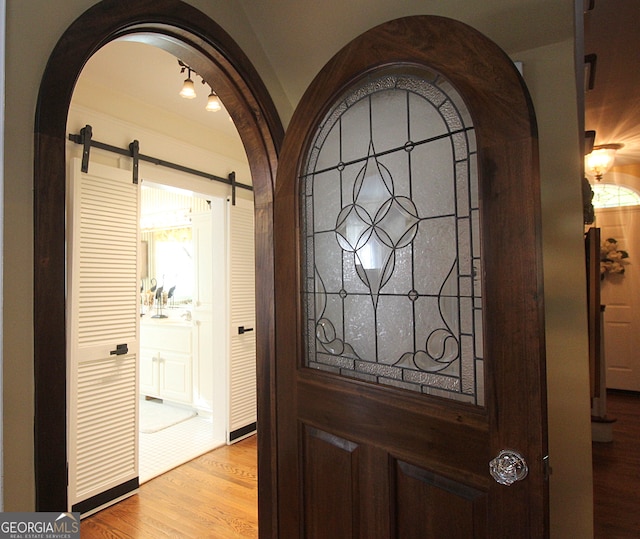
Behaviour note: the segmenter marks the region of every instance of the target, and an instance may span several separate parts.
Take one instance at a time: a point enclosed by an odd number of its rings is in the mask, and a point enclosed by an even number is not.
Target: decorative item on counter
[[[143,317],[145,313],[145,311],[144,307],[147,303],[146,302],[146,295],[144,291],[144,279],[141,279],[140,294],[141,307],[140,310],[140,316]]]
[[[156,314],[151,317],[154,318],[168,318],[168,316],[162,313],[163,307],[166,301],[166,292],[163,292],[163,286],[161,286],[156,289],[155,296],[156,310]]]
[[[154,298],[155,292],[157,288],[157,282],[155,278],[151,278],[151,282],[150,280],[151,285],[150,289],[147,291],[146,296],[146,304],[150,307],[152,307],[154,302]]]
[[[621,275],[625,273],[625,266],[629,264],[628,260],[629,256],[627,251],[619,249],[617,240],[613,238],[609,238],[601,245],[600,267],[601,279],[604,279],[608,275],[620,274]]]

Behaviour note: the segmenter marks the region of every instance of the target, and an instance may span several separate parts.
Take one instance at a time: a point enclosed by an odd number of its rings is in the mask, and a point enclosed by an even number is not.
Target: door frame
[[[545,357],[540,195],[537,126],[531,97],[513,62],[497,45],[471,26],[445,17],[424,15],[394,19],[362,33],[338,52],[318,73],[298,104],[287,130],[280,157],[275,204],[276,318],[278,432],[280,472],[289,466],[289,474],[278,481],[280,509],[279,522],[285,535],[294,536],[292,530],[302,529],[298,512],[300,467],[290,464],[298,458],[294,448],[302,439],[294,425],[298,425],[296,385],[306,374],[302,366],[304,342],[301,274],[304,260],[300,237],[299,180],[318,125],[347,88],[383,67],[399,66],[424,68],[445,77],[461,95],[472,118],[476,137],[480,208],[486,215],[481,224],[482,252],[495,254],[508,247],[518,251],[507,265],[500,256],[483,255],[483,308],[492,314],[492,325],[484,327],[485,379],[485,394],[494,404],[485,407],[490,431],[486,473],[489,477],[489,460],[516,441],[528,457],[529,475],[517,488],[508,489],[489,479],[489,520],[500,514],[500,508],[510,506],[504,527],[527,525],[532,537],[547,537],[549,532]],[[371,388],[352,380],[343,384],[359,397]],[[506,382],[515,379],[524,382],[522,386]],[[516,363],[507,359],[514,357],[522,359]],[[509,207],[508,216],[499,210]],[[398,391],[394,395],[399,399],[405,397]]]
[[[630,222],[634,215],[640,215],[640,205],[623,206],[599,208],[595,210],[595,224],[600,231],[600,242],[605,242],[606,238],[614,237],[624,245],[624,250],[630,249],[631,255],[635,254],[630,242],[635,234]],[[615,284],[605,285],[607,277],[602,274],[602,281],[598,281],[600,296],[600,303],[607,308],[600,313],[602,318],[603,326],[602,338],[604,342],[605,351],[602,359],[605,371],[603,389],[605,393],[602,397],[606,399],[606,389],[629,391],[636,391],[635,386],[637,379],[634,375],[632,369],[628,376],[619,374],[616,378],[615,373],[610,373],[611,357],[611,338],[605,338],[605,334],[610,332],[609,324],[621,321],[611,321],[613,311],[622,304],[604,302],[611,299],[605,289]],[[610,231],[606,233],[603,231],[605,226],[610,228],[617,225],[625,231],[622,237]],[[617,223],[603,225],[602,220],[611,215]],[[618,279],[633,279],[628,276],[617,275],[612,277],[614,281]],[[610,387],[611,378],[613,378],[615,385]],[[595,247],[601,248],[601,244]]]
[[[85,63],[101,46],[120,37],[130,36],[163,49],[185,60],[206,80],[215,80],[216,89],[236,124],[247,155],[253,180],[256,220],[256,287],[259,454],[259,506],[261,536],[269,537],[274,529],[271,517],[276,503],[270,452],[275,446],[271,420],[274,406],[272,395],[275,354],[273,317],[274,277],[272,237],[273,196],[279,151],[283,136],[283,128],[273,101],[253,65],[229,34],[202,12],[180,0],[137,0],[128,4],[124,11],[119,0],[104,0],[86,11],[69,26],[53,49],[41,81],[35,115],[34,142],[34,376],[35,392],[34,443],[36,511],[55,511],[66,506],[66,427],[66,246],[65,223],[66,193],[66,122],[73,89]]]

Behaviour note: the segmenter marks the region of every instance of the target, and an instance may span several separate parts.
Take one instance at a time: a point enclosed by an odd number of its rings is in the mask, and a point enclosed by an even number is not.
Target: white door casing
[[[155,167],[141,166],[141,174],[149,183],[184,189],[207,199],[211,211],[191,214],[194,247],[195,285],[192,309],[193,333],[193,404],[199,412],[212,418],[215,439],[236,441],[256,430],[256,357],[255,330],[238,335],[238,327],[255,328],[255,274],[254,207],[253,200],[237,197],[235,206],[229,197],[221,197],[219,186],[187,174],[179,174]],[[151,384],[157,384],[149,370],[140,374]]]
[[[212,271],[213,258],[212,253],[212,244],[214,233],[212,223],[212,211],[195,213],[191,216],[195,282],[192,310],[195,358],[194,367],[194,406],[204,412],[212,413],[214,406],[213,376],[214,355],[219,349],[224,353],[226,346],[214,334],[220,324],[214,323],[213,308],[214,310],[213,295],[214,289]]]
[[[216,440],[225,440],[227,436],[227,362],[229,348],[227,303],[229,298],[226,269],[226,247],[227,243],[225,219],[226,203],[224,198],[211,197],[211,212],[192,214],[192,227],[195,263],[195,294],[192,313],[194,328],[194,405],[201,414],[211,415]]]

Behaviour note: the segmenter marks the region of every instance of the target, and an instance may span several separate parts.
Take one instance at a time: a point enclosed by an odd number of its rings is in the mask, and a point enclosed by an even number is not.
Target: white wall
[[[604,176],[602,180],[603,183],[612,183],[629,187],[640,193],[640,165],[634,164],[636,165],[630,165],[614,166],[609,173]]]
[[[249,167],[239,134],[234,137],[216,132],[200,123],[189,121],[164,109],[147,104],[143,97],[136,99],[114,89],[92,84],[81,75],[75,86],[66,132],[77,134],[87,124],[92,125],[92,136],[95,140],[125,149],[134,139],[139,141],[141,154],[158,158],[221,177],[226,178],[230,172],[236,171],[236,181],[246,184],[252,184]],[[122,58],[122,62],[135,65],[138,60],[134,54],[140,49],[133,46],[129,57]],[[116,160],[120,157],[115,154],[108,155],[92,149],[93,156],[102,155],[102,159]],[[220,191],[222,197],[229,194],[226,187]],[[149,163],[141,163],[146,169],[153,168]],[[205,179],[198,179],[202,182],[210,182]],[[203,115],[219,113],[208,113],[203,111]],[[81,145],[75,145],[78,150]]]
[[[524,75],[536,107],[539,132],[542,207],[548,398],[550,464],[552,469],[550,481],[550,510],[552,538],[592,537],[592,465],[588,357],[585,260],[584,255],[579,138],[577,128],[577,113],[572,40],[516,54],[524,64]]]
[[[169,136],[149,128],[142,110],[139,117],[135,119],[138,123],[121,120],[109,116],[104,113],[71,103],[67,129],[69,133],[79,134],[82,127],[88,124],[92,126],[92,138],[97,141],[126,149],[134,139],[140,141],[141,151],[145,155],[158,158],[224,178],[231,172],[236,172],[236,180],[241,183],[251,185],[251,178],[248,163],[221,153],[210,151],[191,145],[177,136]],[[91,148],[91,159],[104,164],[126,168],[131,167],[131,159],[103,150]],[[151,180],[164,176],[169,169],[141,161],[141,176]],[[191,176],[191,180],[185,183],[191,186],[184,189],[196,190],[198,184],[209,186],[212,182],[208,179]],[[68,156],[82,157],[82,145],[67,141]],[[228,185],[214,182],[216,196],[224,197],[230,195],[231,190]],[[157,123],[163,121],[156,115],[146,118]],[[198,126],[187,126],[190,132]],[[248,197],[252,199],[250,192],[246,191]],[[243,190],[238,188],[238,197]],[[204,192],[210,192],[208,187]]]

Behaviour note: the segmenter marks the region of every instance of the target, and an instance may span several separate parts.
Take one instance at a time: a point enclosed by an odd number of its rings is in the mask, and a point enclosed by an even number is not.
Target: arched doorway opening
[[[66,446],[66,236],[65,225],[66,175],[65,152],[67,115],[75,83],[85,63],[92,54],[108,42],[126,36],[154,45],[182,58],[207,79],[216,81],[217,92],[232,116],[244,145],[253,179],[256,218],[256,264],[262,269],[256,273],[258,413],[260,455],[259,462],[269,462],[273,436],[270,429],[270,393],[272,365],[274,360],[273,311],[272,203],[278,153],[283,134],[283,129],[270,96],[249,60],[226,32],[201,12],[179,0],[142,1],[131,3],[124,12],[118,0],[104,0],[88,10],[67,29],[52,52],[41,82],[35,121],[34,194],[34,329],[36,511],[54,511],[66,506],[67,463]],[[269,465],[261,467],[261,516],[270,514],[269,504],[273,503]]]

